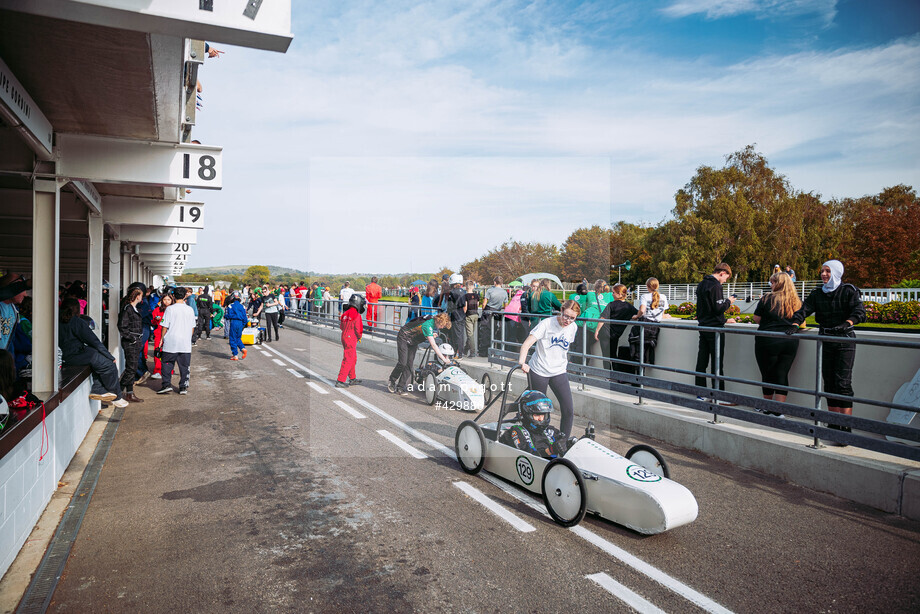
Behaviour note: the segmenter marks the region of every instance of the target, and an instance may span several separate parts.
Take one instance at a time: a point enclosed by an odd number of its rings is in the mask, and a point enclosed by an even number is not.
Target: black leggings
[[[548,386],[552,390],[559,402],[561,417],[560,431],[564,432],[566,439],[570,436],[574,420],[574,412],[573,401],[567,373],[564,373],[549,377],[543,377],[530,370],[529,375],[531,389],[539,391],[546,394]]]
[[[855,360],[856,345],[852,343],[833,341],[829,341],[827,336],[821,336],[824,341],[822,348],[822,375],[825,392],[854,397],[852,385],[852,371]],[[828,406],[843,408],[852,408],[852,402],[835,399],[827,399]]]
[[[125,367],[120,380],[120,385],[125,393],[129,393],[133,392],[137,366],[142,348],[142,341],[140,340],[130,343],[123,340],[122,345],[125,356]]]
[[[710,372],[715,374],[716,370],[715,359],[715,342],[716,332],[700,332],[699,334],[698,353],[695,371],[702,373],[706,372],[707,367],[710,367]],[[719,356],[718,373],[721,377],[724,373],[725,341],[726,337],[725,333],[719,333]],[[701,387],[707,387],[707,378],[704,376],[695,376],[695,385]],[[720,379],[718,389],[725,391],[725,381]]]
[[[271,341],[272,336],[271,333],[273,327],[274,329],[275,340],[279,340],[279,312],[265,312],[266,322],[266,341]]]
[[[407,339],[398,334],[397,339],[397,344],[398,362],[389,376],[389,380],[396,383],[402,388],[406,389],[413,370],[413,366],[418,345],[411,345],[408,339]]]
[[[799,342],[796,338],[783,339],[760,337],[755,337],[755,357],[761,373],[762,381],[766,384],[776,384],[780,386],[788,386],[788,375],[797,353]],[[768,396],[775,394],[788,395],[786,390],[776,390],[767,386],[762,386],[763,395]]]

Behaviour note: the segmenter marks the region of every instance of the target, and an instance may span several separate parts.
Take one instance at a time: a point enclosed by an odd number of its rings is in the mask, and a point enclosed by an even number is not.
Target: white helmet
[[[458,284],[462,284],[464,280],[462,274],[458,273],[450,274],[449,281],[450,285]]]
[[[454,355],[454,350],[452,346],[448,343],[443,343],[439,345],[439,349],[442,355],[446,357],[450,357]]]

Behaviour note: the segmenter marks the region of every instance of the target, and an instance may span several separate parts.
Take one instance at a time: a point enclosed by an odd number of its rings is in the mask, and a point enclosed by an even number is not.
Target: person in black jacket
[[[205,335],[210,340],[211,319],[213,310],[213,300],[209,292],[209,286],[205,286],[201,294],[197,296],[196,301],[198,310],[196,326],[193,336],[193,343]]]
[[[123,398],[118,371],[115,359],[92,331],[88,320],[80,315],[80,304],[76,298],[66,298],[62,303],[60,309],[60,320],[58,334],[58,344],[61,350],[63,363],[69,365],[89,365],[93,373],[93,384],[89,397],[94,400],[111,401],[118,407],[125,407],[128,403]]]
[[[637,317],[638,311],[635,306],[627,301],[627,287],[622,284],[616,284],[613,288],[614,301],[610,302],[601,314],[600,319],[607,320],[628,321]],[[607,357],[611,359],[617,359],[618,353],[619,341],[627,326],[626,324],[608,324],[607,329],[608,341],[606,345]],[[601,322],[597,326],[594,336],[596,342],[600,340],[605,323]],[[607,362],[605,368],[610,369],[614,368],[615,363]]]
[[[118,326],[121,337],[121,343],[125,356],[125,367],[120,380],[125,399],[129,402],[144,402],[134,394],[135,370],[133,366],[137,364],[142,350],[143,336],[143,326],[142,317],[137,308],[143,297],[144,293],[139,287],[133,287],[122,301],[122,309],[119,317]]]
[[[793,320],[796,325],[800,325],[808,315],[814,313],[820,336],[845,339],[855,338],[854,326],[866,321],[866,314],[859,290],[851,284],[845,284],[841,281],[844,271],[843,264],[837,260],[829,260],[822,265],[821,274],[823,285],[813,290],[805,300],[800,310],[796,312]],[[826,340],[822,345],[822,376],[825,392],[852,397],[854,393],[852,386],[852,372],[856,350],[855,344],[841,340],[835,341]],[[827,399],[828,411],[852,415],[852,402],[836,399]],[[830,424],[828,428],[850,432],[851,428]]]
[[[725,313],[734,301],[734,297],[724,298],[721,286],[731,277],[731,267],[725,263],[720,263],[714,269],[713,273],[705,277],[698,285],[696,289],[697,309],[697,318],[699,326],[717,328],[723,328],[726,323],[734,323],[734,319],[726,319]],[[712,366],[710,372],[715,374],[716,370],[715,359],[716,333],[711,331],[699,331],[698,353],[695,371],[699,373],[705,373],[708,365]],[[720,333],[718,375],[724,375],[724,361],[725,335]],[[706,376],[698,375],[694,378],[696,386],[704,387],[708,384]],[[719,381],[719,389],[724,391],[725,385],[724,381]]]

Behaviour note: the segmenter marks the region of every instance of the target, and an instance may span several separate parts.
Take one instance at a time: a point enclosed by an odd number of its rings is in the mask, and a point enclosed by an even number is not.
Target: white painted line
[[[357,411],[342,401],[337,400],[333,402],[342,409],[357,419],[362,419],[366,418],[366,416]]]
[[[517,530],[525,533],[535,531],[535,527],[520,518],[496,502],[489,498],[483,493],[466,482],[454,482],[453,485],[508,523]]]
[[[376,432],[405,451],[416,459],[424,459],[428,456],[407,443],[401,440],[391,433],[385,430],[379,430]]]
[[[640,614],[665,614],[665,612],[641,596],[615,580],[606,573],[597,573],[585,577],[594,582],[625,603]]]
[[[733,614],[731,611],[711,599],[640,559],[617,547],[607,540],[580,525],[568,529],[603,551],[682,596],[712,614]],[[453,450],[395,418],[345,389],[337,389],[344,395],[350,398],[357,404],[387,421],[411,436],[422,441],[451,458],[456,459],[456,455]],[[521,490],[504,483],[498,478],[482,471],[478,475],[543,515],[549,517],[542,502]],[[270,350],[318,380],[332,386],[331,381],[275,350]]]
[[[315,382],[311,381],[307,383],[309,384],[308,385],[319,393],[322,394],[328,394],[328,390],[327,390]]]
[[[667,574],[654,567],[581,526],[576,526],[568,529],[610,555],[676,593],[682,596],[699,607],[714,614],[732,614],[732,612],[711,599],[689,587]]]
[[[273,358],[272,361],[276,364],[283,367],[286,367],[286,363],[278,359]]]
[[[300,378],[304,378],[304,376],[300,373],[294,369],[290,368],[286,370],[295,376],[295,377]]]

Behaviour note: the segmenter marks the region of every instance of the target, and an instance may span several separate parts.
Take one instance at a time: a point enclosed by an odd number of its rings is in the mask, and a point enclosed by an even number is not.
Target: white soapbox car
[[[548,512],[557,523],[567,527],[578,525],[587,511],[642,534],[657,534],[692,522],[698,515],[698,506],[694,496],[687,488],[669,478],[668,467],[661,455],[652,447],[640,444],[630,449],[624,457],[593,440],[592,426],[560,458],[545,458],[522,451],[499,441],[500,434],[521,419],[520,415],[506,416],[505,392],[500,392],[502,400],[498,421],[481,425],[476,422],[484,414],[485,410],[474,420],[467,420],[459,425],[455,438],[455,449],[461,469],[473,475],[483,469],[543,497]],[[508,372],[504,390],[509,390],[511,375],[519,366]]]
[[[484,385],[478,382],[462,370],[453,359],[448,365],[440,365],[436,356],[429,345],[425,343],[426,347],[419,366],[415,371],[415,382],[424,393],[427,405],[433,405],[440,400],[446,408],[463,411],[480,411],[485,409],[485,392]],[[454,355],[454,350],[448,343],[441,343],[438,348],[449,359]]]

